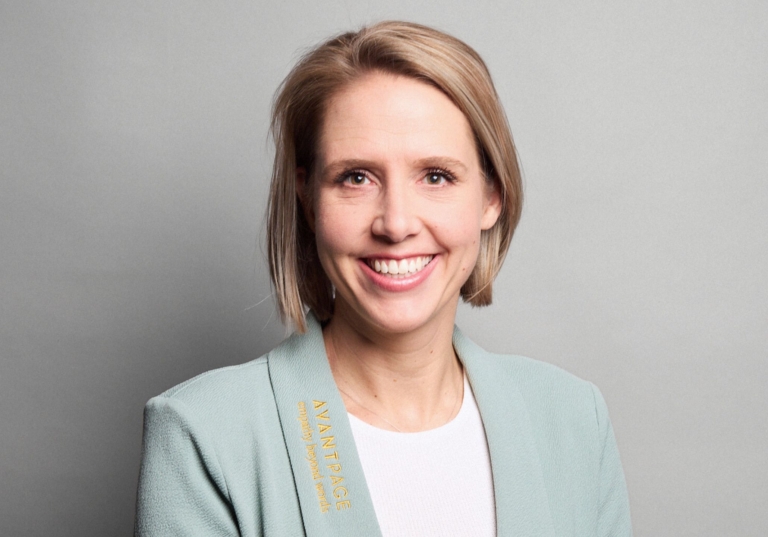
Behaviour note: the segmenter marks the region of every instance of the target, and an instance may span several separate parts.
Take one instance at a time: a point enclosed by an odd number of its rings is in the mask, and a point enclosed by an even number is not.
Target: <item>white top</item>
[[[353,434],[380,528],[384,537],[447,537],[451,536],[496,537],[494,492],[488,447],[482,422],[473,394],[465,376],[463,401],[460,411],[452,421],[436,429],[414,433],[398,433],[377,428],[349,414]]]

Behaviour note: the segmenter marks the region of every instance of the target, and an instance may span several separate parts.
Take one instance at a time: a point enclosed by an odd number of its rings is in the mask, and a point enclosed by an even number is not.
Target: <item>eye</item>
[[[349,184],[355,186],[359,186],[364,185],[370,182],[369,178],[367,176],[364,172],[358,171],[344,172],[339,178],[340,182]]]
[[[429,185],[439,186],[449,182],[453,182],[454,181],[453,177],[449,173],[442,170],[429,170],[423,180]]]

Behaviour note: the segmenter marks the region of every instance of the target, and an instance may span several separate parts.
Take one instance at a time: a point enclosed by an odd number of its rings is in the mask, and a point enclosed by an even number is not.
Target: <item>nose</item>
[[[390,184],[385,187],[379,196],[379,202],[376,215],[372,224],[372,232],[375,236],[392,243],[399,243],[410,237],[415,235],[420,231],[422,223],[417,213],[417,200],[414,192],[410,192],[406,185],[400,184]]]

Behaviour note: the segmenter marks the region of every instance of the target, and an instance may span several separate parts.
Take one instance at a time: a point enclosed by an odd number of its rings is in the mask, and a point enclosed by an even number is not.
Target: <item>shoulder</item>
[[[475,388],[495,392],[500,397],[512,391],[518,392],[522,396],[530,410],[553,413],[561,412],[568,415],[571,411],[591,412],[591,416],[595,418],[595,405],[599,393],[593,384],[549,363],[517,355],[497,354],[486,351],[456,329],[454,333],[454,345],[466,367],[471,381],[475,378],[478,384]]]
[[[540,416],[546,415],[550,419],[560,418],[569,421],[577,416],[587,424],[596,424],[598,420],[598,407],[602,402],[602,397],[594,384],[552,364],[522,356],[486,353],[487,368],[496,370],[495,381],[492,389],[504,391],[512,389],[516,389],[524,399],[529,411]]]
[[[594,404],[596,387],[592,383],[550,363],[518,355],[501,355],[488,353],[489,359],[497,362],[498,366],[506,371],[508,375],[507,380],[514,383],[527,399],[544,399],[552,402],[581,400],[590,405]]]
[[[487,352],[486,356],[488,360],[496,362],[498,366],[502,367],[515,377],[517,383],[528,384],[538,387],[545,387],[549,389],[562,390],[583,389],[592,385],[591,383],[559,367],[547,362],[523,356],[510,354],[496,354]]]
[[[494,407],[509,409],[508,405],[515,401],[517,405],[522,405],[539,434],[546,436],[563,433],[597,438],[602,414],[606,414],[603,401],[597,389],[593,384],[551,364],[522,356],[490,353],[481,348],[457,329],[454,334],[454,345],[465,365],[474,391],[495,402]],[[495,408],[491,413],[496,418],[503,416],[503,412],[497,412]]]
[[[258,389],[263,384],[268,384],[267,354],[249,362],[241,364],[211,370],[198,375],[171,388],[162,393],[160,397],[178,400],[190,404],[194,404],[201,399],[210,402],[211,397],[226,399],[244,392],[251,392],[254,388]]]
[[[244,426],[273,426],[277,419],[277,412],[269,378],[268,355],[243,364],[216,369],[201,374],[178,385],[149,400],[145,408],[145,423],[171,424],[199,435],[215,437],[236,430],[243,430]]]
[[[563,531],[578,526],[589,528],[585,533],[605,535],[631,535],[625,485],[615,440],[603,397],[593,384],[549,363],[521,356],[489,353],[477,346],[457,330],[454,337],[454,345],[465,364],[475,393],[486,430],[533,446],[555,517]],[[596,513],[597,519],[587,521],[588,513]],[[504,452],[508,445],[501,442],[499,449]]]
[[[288,456],[269,375],[268,355],[244,364],[209,371],[176,386],[149,400],[144,410],[144,429],[137,509],[137,535],[166,534],[174,529],[174,534],[197,535],[239,535],[238,528],[261,528],[263,511],[252,506],[262,506],[261,487],[266,486],[282,499],[289,498],[293,490]],[[296,526],[298,505],[290,501],[278,504],[286,514],[285,526]]]

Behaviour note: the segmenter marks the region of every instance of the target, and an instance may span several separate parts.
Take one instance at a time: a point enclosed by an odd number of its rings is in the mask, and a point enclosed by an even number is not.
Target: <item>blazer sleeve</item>
[[[136,537],[181,536],[235,536],[239,533],[226,484],[213,447],[200,425],[196,423],[188,406],[178,399],[159,396],[150,400],[145,407],[142,458],[137,499],[135,533]]]
[[[625,479],[612,426],[608,414],[607,406],[599,390],[593,384],[592,388],[595,401],[599,440],[601,447],[599,470],[598,537],[632,537],[632,531],[628,495]]]

